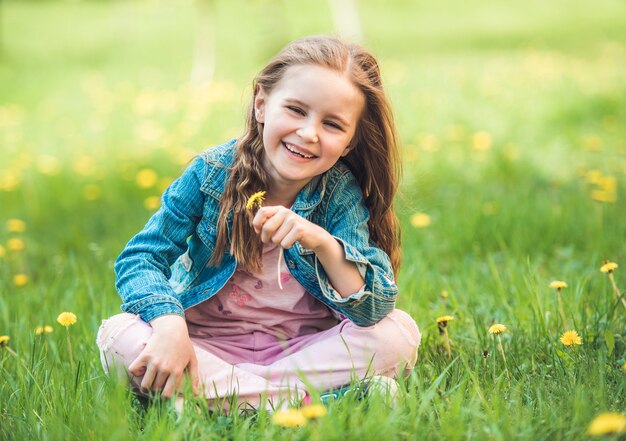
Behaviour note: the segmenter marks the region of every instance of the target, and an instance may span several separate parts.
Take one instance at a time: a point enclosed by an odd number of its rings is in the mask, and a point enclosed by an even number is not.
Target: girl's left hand
[[[291,248],[297,240],[305,248],[315,251],[332,237],[328,232],[321,227],[307,220],[285,207],[279,205],[277,206],[265,206],[260,208],[257,212],[253,220],[252,225],[256,232],[261,234],[261,239],[263,243],[269,243],[270,241],[286,249]]]

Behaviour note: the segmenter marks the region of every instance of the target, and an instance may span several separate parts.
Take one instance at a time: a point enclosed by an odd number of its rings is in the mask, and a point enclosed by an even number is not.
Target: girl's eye
[[[298,107],[292,106],[287,106],[288,109],[292,111],[301,115],[304,115],[304,111]]]
[[[330,121],[326,121],[325,124],[333,128],[341,130],[342,128],[337,123]]]

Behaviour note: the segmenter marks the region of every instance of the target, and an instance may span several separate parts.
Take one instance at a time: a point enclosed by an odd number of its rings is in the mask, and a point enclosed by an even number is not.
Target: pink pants
[[[279,341],[276,337],[260,332],[237,336],[201,338],[191,337],[198,361],[198,370],[201,389],[211,405],[217,401],[237,394],[238,401],[257,407],[267,400],[274,403],[291,398],[303,399],[310,387],[322,391],[350,383],[355,378],[376,375],[395,377],[412,369],[415,365],[421,336],[415,321],[406,312],[396,309],[378,323],[369,327],[360,327],[346,319],[332,328],[318,333],[301,336],[285,341]],[[152,328],[137,315],[122,313],[102,322],[97,338],[102,362],[107,375],[112,368],[124,373],[144,348],[152,333]],[[138,390],[143,377],[131,377],[131,384]]]

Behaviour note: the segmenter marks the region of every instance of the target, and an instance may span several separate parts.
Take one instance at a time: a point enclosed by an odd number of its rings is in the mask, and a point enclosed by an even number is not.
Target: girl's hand
[[[305,248],[316,251],[330,241],[335,241],[328,232],[319,226],[303,218],[287,208],[279,205],[277,206],[265,206],[260,208],[257,212],[253,220],[252,225],[256,232],[261,234],[261,239],[263,243],[267,243],[272,242],[286,249],[291,248],[297,240]]]
[[[188,334],[186,323],[183,317],[176,315],[165,315],[156,318],[150,322],[153,332],[144,349],[129,367],[129,371],[132,375],[139,376],[143,375],[141,386],[143,391],[151,390],[157,392],[161,391],[162,395],[168,398],[175,394],[179,388],[185,371],[191,376],[194,393],[197,393],[198,376],[197,361],[195,352]]]

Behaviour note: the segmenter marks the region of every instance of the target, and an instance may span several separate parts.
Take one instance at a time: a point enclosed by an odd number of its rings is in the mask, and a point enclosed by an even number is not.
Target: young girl
[[[375,58],[361,47],[326,37],[308,37],[290,43],[253,80],[253,97],[244,136],[204,152],[163,194],[161,208],[123,250],[116,263],[117,288],[123,300],[122,313],[103,322],[97,339],[106,372],[114,365],[131,373],[133,386],[142,393],[157,392],[168,398],[178,391],[184,372],[192,378],[195,392],[204,394],[212,405],[219,399],[236,395],[239,402],[255,406],[273,406],[287,398],[305,399],[311,387],[324,392],[372,374],[392,378],[415,365],[421,335],[411,316],[394,308],[397,292],[394,276],[400,259],[398,223],[392,209],[398,181],[399,163],[395,125]],[[246,207],[250,195],[265,190],[265,201],[255,212]]]

